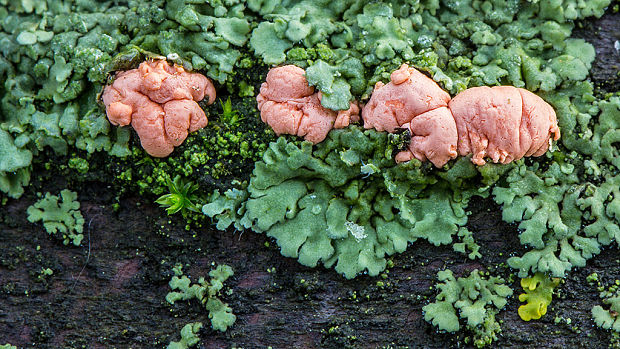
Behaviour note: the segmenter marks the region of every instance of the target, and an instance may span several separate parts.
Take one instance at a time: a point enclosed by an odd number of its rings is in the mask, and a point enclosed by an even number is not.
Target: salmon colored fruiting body
[[[391,82],[387,84],[377,83],[369,102],[363,109],[364,127],[391,132],[400,127],[410,129],[412,138],[408,149],[396,155],[397,162],[409,161],[414,157],[422,161],[429,160],[439,168],[458,155],[473,154],[471,161],[477,165],[484,165],[486,156],[494,162],[507,163],[525,156],[539,156],[545,153],[549,146],[550,139],[557,140],[560,136],[555,113],[552,107],[536,95],[524,89],[509,86],[479,87],[468,89],[460,93],[453,99],[432,80],[404,63],[399,69],[392,73]]]
[[[359,120],[359,108],[356,103],[351,103],[349,110],[337,112],[326,108],[321,105],[321,94],[315,92],[314,88],[308,85],[304,69],[291,65],[281,66],[270,70],[267,75],[266,80],[262,85],[257,99],[262,121],[270,125],[277,135],[284,134],[298,135],[315,144],[324,140],[327,135],[332,128],[342,128],[348,126],[350,122]]]
[[[200,74],[186,72],[181,66],[171,66],[164,60],[142,62],[138,68],[117,73],[113,84],[105,87],[102,97],[108,118],[113,125],[125,126],[130,124],[137,132],[143,147],[150,155],[157,157],[166,157],[179,145],[185,140],[189,132],[193,132],[206,126],[208,121],[204,112],[196,102],[208,96],[208,104],[213,103],[216,95],[215,88],[209,79]]]

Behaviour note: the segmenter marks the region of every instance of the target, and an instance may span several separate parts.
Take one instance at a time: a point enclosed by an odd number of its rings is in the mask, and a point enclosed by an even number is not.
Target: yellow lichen
[[[559,278],[551,278],[543,273],[536,273],[533,277],[521,279],[521,285],[526,293],[519,295],[519,300],[527,303],[519,307],[518,312],[521,319],[525,321],[529,321],[532,319],[539,319],[546,314],[548,305],[551,303],[554,288],[559,284],[560,280]]]

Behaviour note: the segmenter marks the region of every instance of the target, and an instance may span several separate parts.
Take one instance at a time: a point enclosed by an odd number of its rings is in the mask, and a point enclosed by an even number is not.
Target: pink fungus
[[[208,104],[213,104],[216,95],[215,88],[209,79],[200,74],[186,72],[181,66],[171,66],[164,60],[142,62],[138,68],[117,73],[113,84],[105,87],[102,97],[109,121],[114,125],[126,126],[130,124],[138,134],[142,146],[148,154],[157,157],[166,157],[179,145],[185,140],[188,134],[206,126],[208,121],[204,112],[197,103],[208,95]]]
[[[476,87],[463,91],[452,100],[449,105],[455,120],[459,134],[458,151],[460,155],[474,154],[471,161],[478,165],[484,165],[484,157],[489,157],[494,163],[507,163],[525,156],[539,156],[545,153],[548,148],[550,138],[557,140],[560,135],[555,113],[550,105],[536,95],[526,90],[509,86],[496,86],[494,87]]]
[[[352,122],[359,121],[359,108],[356,103],[351,103],[348,110],[337,112],[323,107],[320,102],[323,95],[316,92],[313,87],[308,85],[304,70],[293,65],[287,65],[271,69],[267,74],[266,81],[262,85],[257,99],[262,121],[268,124],[277,135],[286,134],[301,136],[305,139],[315,144],[323,141],[332,128],[342,128],[347,126]]]
[[[545,153],[549,146],[551,139],[556,140],[561,136],[553,108],[538,96],[524,89],[509,86],[477,87],[463,91],[453,99],[433,81],[413,68],[404,64],[391,74],[391,82],[386,85],[378,82],[371,98],[362,111],[365,128],[374,128],[380,131],[394,132],[395,128],[408,128],[412,136],[409,149],[396,155],[396,162],[408,161],[415,157],[421,161],[430,160],[435,166],[440,167],[458,155],[473,154],[471,161],[477,165],[485,164],[484,158],[489,157],[493,162],[507,163],[525,156],[539,156]]]

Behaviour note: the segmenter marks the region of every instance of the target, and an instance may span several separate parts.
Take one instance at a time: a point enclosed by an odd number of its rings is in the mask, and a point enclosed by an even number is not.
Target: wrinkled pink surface
[[[456,126],[450,110],[446,107],[441,107],[419,115],[414,118],[411,122],[402,126],[411,130],[412,138],[409,147],[409,149],[397,154],[396,160],[399,162],[411,160],[411,155],[421,161],[430,160],[436,167],[441,167],[451,159],[457,158],[457,147],[458,135]]]
[[[262,121],[270,125],[277,135],[286,134],[301,136],[305,139],[315,144],[322,141],[333,127],[340,128],[348,126],[351,121],[359,121],[359,107],[353,102],[348,110],[337,112],[323,107],[320,102],[321,94],[315,92],[313,87],[309,86],[303,69],[292,65],[287,65],[280,67],[273,68],[267,73],[266,81],[262,85],[257,99]]]
[[[137,132],[143,147],[150,155],[157,157],[166,157],[187,138],[188,132],[193,132],[207,125],[208,121],[204,112],[196,102],[208,97],[208,104],[213,103],[216,95],[214,86],[209,79],[200,74],[185,72],[183,68],[178,66],[170,66],[165,60],[144,62],[140,64],[139,68],[117,73],[113,84],[105,87],[102,97],[108,118],[113,125],[125,126],[130,124]]]
[[[552,107],[539,97],[527,90],[508,86],[496,86],[494,87],[477,87],[466,90],[457,95],[449,104],[456,123],[459,135],[458,149],[459,155],[473,154],[472,161],[478,165],[484,165],[486,156],[494,162],[507,163],[525,156],[539,156],[545,153],[548,148],[550,138],[557,140],[560,136],[555,113]]]
[[[363,109],[364,127],[391,132],[400,127],[411,130],[412,137],[409,149],[396,155],[396,162],[410,161],[414,157],[422,161],[429,160],[439,168],[458,155],[473,154],[472,162],[478,165],[484,165],[486,156],[494,162],[508,163],[524,156],[539,156],[545,153],[549,146],[550,139],[557,140],[560,136],[555,113],[552,107],[536,95],[526,90],[509,86],[477,87],[463,91],[453,99],[432,80],[405,64],[391,74],[391,82],[386,85],[378,82],[368,104]]]
[[[377,83],[369,101],[363,108],[362,113],[365,129],[374,128],[379,131],[393,132],[397,128],[409,122],[416,116],[440,107],[446,107],[450,99],[449,94],[443,90],[432,80],[413,68],[409,68],[407,64],[403,64],[400,68],[391,74],[391,82],[387,84]]]

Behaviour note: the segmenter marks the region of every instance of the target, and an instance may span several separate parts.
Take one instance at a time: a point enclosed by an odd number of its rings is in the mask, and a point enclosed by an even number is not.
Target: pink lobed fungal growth
[[[332,128],[342,128],[347,126],[352,122],[359,121],[359,108],[356,103],[351,102],[349,110],[337,112],[323,107],[320,102],[322,97],[321,93],[316,93],[313,87],[308,85],[303,69],[292,65],[272,68],[267,74],[266,81],[262,85],[257,99],[262,121],[268,124],[277,135],[286,134],[301,136],[305,139],[315,144],[323,141]]]
[[[102,98],[106,108],[106,113],[109,120],[113,125],[125,126],[130,124],[138,134],[142,146],[148,154],[157,157],[166,157],[185,140],[189,132],[193,132],[206,126],[208,121],[204,112],[197,103],[208,95],[208,104],[213,104],[216,95],[215,88],[209,79],[200,74],[187,72],[180,66],[171,66],[164,60],[142,62],[138,68],[117,73],[114,83],[105,87]]]
[[[396,155],[396,162],[410,161],[414,157],[422,161],[429,160],[439,168],[458,155],[473,154],[471,161],[477,165],[485,164],[484,158],[488,157],[494,162],[508,163],[524,156],[540,156],[547,151],[551,139],[556,140],[561,136],[553,108],[538,96],[524,89],[509,86],[477,87],[466,90],[460,93],[453,99],[432,80],[404,63],[400,68],[392,73],[391,82],[386,85],[377,82],[370,100],[363,109],[364,128],[374,128],[380,131],[394,132],[397,127],[410,129],[412,138],[408,149]]]

